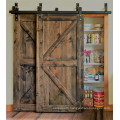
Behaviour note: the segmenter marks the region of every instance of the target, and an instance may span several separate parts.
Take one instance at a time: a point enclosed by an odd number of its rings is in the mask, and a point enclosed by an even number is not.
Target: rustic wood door
[[[14,87],[14,93],[13,98],[14,110],[19,111],[35,111],[36,101],[36,68],[35,64],[36,54],[36,15],[32,15],[28,14],[30,15],[18,15],[18,21],[15,21],[14,24]]]
[[[39,112],[80,112],[81,110],[82,103],[83,97],[83,80],[84,58],[84,52],[83,31],[83,16],[81,20],[79,15],[54,15],[51,14],[47,15],[42,15],[42,19],[40,20],[39,20],[37,15],[37,28],[36,57],[36,111]]]

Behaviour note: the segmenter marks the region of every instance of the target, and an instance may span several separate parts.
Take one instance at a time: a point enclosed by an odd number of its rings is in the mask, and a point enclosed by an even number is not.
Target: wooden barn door
[[[40,20],[39,20],[37,15],[37,33],[36,54],[36,86],[36,111],[39,112],[80,112],[83,98],[83,79],[84,57],[83,26],[83,17],[80,21],[79,15],[56,15],[53,14],[49,15],[42,15],[42,19]]]
[[[18,16],[18,21],[15,21],[14,24],[14,86],[13,84],[14,89],[13,102],[15,111],[35,111],[36,101],[36,62],[36,40],[36,15],[30,15],[32,14],[26,15],[21,15],[23,14],[19,15]]]

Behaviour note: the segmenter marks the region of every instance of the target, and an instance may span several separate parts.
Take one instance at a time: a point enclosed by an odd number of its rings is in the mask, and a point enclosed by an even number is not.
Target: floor
[[[93,111],[85,111],[82,113],[44,113],[28,112],[7,112],[6,115],[6,120],[95,120],[95,117],[94,118],[95,115]],[[113,120],[113,112],[104,112],[103,116],[103,120]],[[98,112],[97,117],[97,119],[96,120],[100,120],[100,115]]]

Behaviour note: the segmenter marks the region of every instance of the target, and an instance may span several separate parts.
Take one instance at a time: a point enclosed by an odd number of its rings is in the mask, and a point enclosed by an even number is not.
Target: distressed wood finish
[[[78,15],[77,31],[77,82],[78,86],[77,87],[77,98],[78,106],[82,105],[81,107],[84,105],[80,104],[82,103],[84,98],[83,97],[84,92],[83,94],[84,91],[83,81],[84,73],[84,38],[83,40],[84,31],[83,33],[84,22],[82,19],[80,22],[79,18],[80,19]],[[83,16],[82,14],[82,18],[83,20]]]
[[[70,24],[68,28],[61,34],[63,35],[60,35],[60,36],[53,44],[46,52],[44,55],[44,58],[51,54],[54,49],[62,42],[63,42],[65,36],[70,32],[72,28],[76,25],[77,21],[74,21],[74,22]]]
[[[55,15],[57,14],[46,14],[42,15],[42,20],[47,21],[73,21],[77,20],[77,16],[73,14],[69,15],[68,14],[64,15],[59,14]],[[70,16],[71,16],[71,17],[70,18]]]
[[[43,66],[48,66],[61,67],[59,66],[64,67],[71,67],[69,66],[73,67],[71,66],[76,67],[77,65],[77,61],[75,60],[72,60],[68,61],[45,61],[43,62]]]
[[[19,54],[20,45],[19,47],[20,41],[20,34],[19,36],[20,30],[20,18],[19,20],[20,16],[19,15],[18,21],[14,21],[14,62],[13,60],[14,66],[14,72],[13,70],[14,74],[13,78],[14,76],[13,80],[14,79],[13,83],[14,81],[13,88],[14,86],[13,90],[14,88],[13,97],[14,110],[18,110],[19,109],[18,105],[19,107],[19,101],[20,103],[19,98],[19,93],[20,95],[19,90],[19,82],[20,78],[19,80],[20,74],[20,64],[19,57],[20,59]]]
[[[35,98],[36,89],[35,91],[36,79],[35,73],[36,71],[35,66],[36,52],[35,54],[36,42],[36,20],[35,15],[19,15],[19,20],[14,22],[14,93],[13,110],[18,111],[35,111],[36,97]]]
[[[36,23],[36,15],[19,15],[18,21],[15,21],[14,28],[14,90],[13,101],[14,103],[13,110],[18,111],[33,111],[37,110],[37,112],[79,112],[79,110],[69,110],[73,107],[81,107],[83,98],[83,56],[84,45],[83,40],[83,21],[79,21],[78,16],[70,15],[72,16],[66,15],[68,16],[58,15],[42,15],[43,21],[38,21],[38,17]],[[104,19],[104,67],[105,71],[104,80],[104,85],[105,100],[104,105],[106,111],[113,110],[113,106],[108,104],[108,45],[108,15],[104,14],[85,14],[84,17],[103,17]],[[63,107],[67,109],[53,109],[58,108]],[[36,34],[35,28],[37,30],[37,36]],[[38,40],[36,42],[36,35]],[[37,22],[37,28],[35,27]]]
[[[48,15],[46,16],[42,15],[43,20],[39,21],[37,15],[37,41],[36,45],[37,47],[36,51],[37,55],[36,62],[37,67],[36,68],[36,78],[37,82],[36,87],[36,111],[39,112],[79,112],[81,111],[80,106],[81,108],[82,99],[84,98],[79,98],[83,96],[82,90],[83,70],[83,53],[82,53],[84,49],[83,38],[83,20],[82,22],[77,19],[77,15],[71,16],[62,16]],[[47,19],[47,21],[45,20],[43,19]]]
[[[41,61],[43,61],[43,23],[42,21],[38,21],[38,15],[37,17],[37,23],[39,22],[41,23],[37,24],[37,35],[36,50],[36,67],[37,65],[36,70],[36,111],[38,111],[39,109],[43,109],[42,108],[45,103],[45,85],[43,77],[44,76],[43,67]],[[39,51],[41,52],[38,52]]]
[[[60,79],[56,79],[58,78],[52,73],[50,69],[45,67],[46,68],[43,68],[45,72],[50,78],[53,82],[60,90],[60,91],[64,93],[65,95],[73,105],[76,105],[77,104],[75,99],[73,98],[69,92],[62,84],[59,80]]]

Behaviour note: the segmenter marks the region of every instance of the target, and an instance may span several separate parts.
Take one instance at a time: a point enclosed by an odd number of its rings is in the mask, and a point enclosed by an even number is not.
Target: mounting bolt
[[[109,11],[108,10],[107,11],[108,7],[107,3],[104,3],[105,12]]]
[[[78,15],[78,20],[80,20],[81,22],[82,18],[82,7],[78,7],[77,9],[79,16]]]
[[[58,11],[58,8],[55,8],[55,11]]]
[[[42,3],[39,3],[39,5],[37,9],[38,13],[39,20],[42,20],[41,14],[42,8]]]
[[[19,11],[18,4],[19,3],[15,3],[15,6],[12,7],[13,12],[18,12]],[[15,14],[15,21],[18,21],[18,14]]]
[[[76,3],[76,11],[78,11],[79,5],[79,3]]]
[[[18,21],[18,14],[15,14],[15,20]]]

